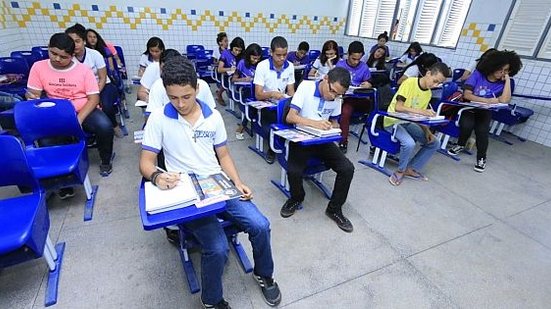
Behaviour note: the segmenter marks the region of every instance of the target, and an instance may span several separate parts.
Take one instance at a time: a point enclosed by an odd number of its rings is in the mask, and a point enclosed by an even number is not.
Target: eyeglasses
[[[327,82],[329,90],[329,92],[333,94],[334,96],[335,94],[335,99],[340,98],[342,98],[344,94],[339,93],[335,91],[332,87],[330,82],[328,80]]]

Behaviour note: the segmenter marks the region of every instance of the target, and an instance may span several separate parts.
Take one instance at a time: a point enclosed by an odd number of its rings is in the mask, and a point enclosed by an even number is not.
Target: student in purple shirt
[[[287,59],[286,60],[292,63],[296,66],[299,65],[305,65],[309,64],[309,56],[308,58],[309,45],[307,42],[303,41],[299,44],[297,51],[292,52],[288,53]]]
[[[516,75],[522,67],[522,63],[519,56],[513,51],[495,51],[479,62],[475,70],[465,82],[463,87],[464,91],[463,97],[465,100],[486,103],[490,104],[495,103],[508,103],[511,99],[512,90],[510,77]],[[448,154],[456,156],[464,150],[466,142],[474,129],[476,136],[477,160],[473,170],[480,172],[484,172],[487,162],[487,154],[489,131],[492,114],[490,110],[474,108],[463,113],[460,120],[460,134],[457,145],[448,150]]]
[[[359,41],[354,41],[349,44],[348,51],[348,56],[346,60],[341,60],[337,63],[336,67],[342,67],[348,70],[351,76],[351,85],[354,86],[364,88],[372,88],[370,71],[366,63],[361,61],[361,60],[364,55],[364,45]],[[341,140],[338,147],[345,153],[347,152],[347,148],[349,128],[350,119],[353,111],[360,112],[369,112],[370,105],[367,98],[358,98],[346,97],[343,102],[340,121],[341,135]]]
[[[257,63],[261,60],[262,54],[262,50],[260,46],[255,43],[251,43],[245,50],[243,54],[243,59],[241,59],[237,65],[236,70],[232,78],[232,82],[252,82],[255,72]],[[241,140],[245,138],[243,133],[244,129],[248,122],[247,119],[243,117],[242,123],[238,125],[235,133],[236,139]],[[250,97],[251,93],[250,89],[241,92],[244,100]],[[243,105],[239,104],[242,113],[246,112]],[[252,113],[256,109],[252,109],[248,111]],[[257,116],[251,115],[252,118]]]
[[[245,48],[243,38],[237,37],[232,40],[230,44],[230,48],[225,50],[221,53],[220,58],[218,63],[218,67],[217,71],[222,74],[220,78],[228,78],[227,73],[230,72],[234,72],[236,68],[237,63],[241,58],[241,53]],[[220,94],[219,102],[223,107],[227,104],[222,100]]]
[[[380,36],[377,37],[377,44],[373,45],[370,50],[369,54],[372,54],[377,48],[378,47],[384,47],[386,52],[385,54],[385,58],[390,57],[390,54],[388,46],[386,44],[388,41],[389,39],[387,30],[382,33],[378,35]]]

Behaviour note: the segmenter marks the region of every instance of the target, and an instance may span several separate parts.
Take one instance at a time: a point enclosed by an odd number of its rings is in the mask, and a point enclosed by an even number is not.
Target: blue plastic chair
[[[197,53],[200,52],[204,52],[205,50],[204,46],[202,45],[192,44],[186,46],[186,55],[188,59],[193,60],[197,58]]]
[[[36,46],[31,48],[32,53],[35,54],[36,59],[39,60],[44,60],[49,58],[48,51],[48,47],[46,46]]]
[[[507,144],[512,145],[513,143],[505,139],[500,136],[505,126],[506,125],[510,127],[525,122],[534,114],[533,110],[528,108],[519,106],[515,103],[511,103],[507,108],[502,109],[492,112],[492,118],[494,121],[490,129],[491,136],[496,138],[501,141]],[[518,96],[519,97],[530,99],[545,100],[549,102],[550,98],[539,97],[535,96],[519,95]],[[515,83],[514,79],[511,79],[511,93],[513,97],[517,96],[514,93],[515,87]],[[525,141],[525,139],[519,138],[520,141]]]
[[[275,135],[273,132],[279,130],[290,128],[293,126],[287,125],[284,118],[288,110],[292,98],[287,98],[279,101],[277,108],[277,123],[272,125],[272,130],[270,134],[270,146],[277,155],[278,161],[281,167],[280,180],[270,180],[287,198],[290,198],[290,191],[287,178],[288,160],[288,143],[283,139]],[[304,172],[304,178],[310,180],[320,189],[327,199],[330,199],[332,194],[332,190],[322,182],[323,178],[323,172],[330,170],[320,159],[312,158],[307,161],[307,167]]]
[[[40,184],[46,191],[83,183],[87,198],[85,209],[85,222],[91,219],[97,186],[92,187],[88,174],[89,163],[86,145],[86,137],[78,121],[75,110],[70,101],[61,99],[42,99],[19,102],[14,109],[16,127],[22,138],[26,147],[27,158],[36,178],[39,179]],[[57,143],[58,139],[63,139],[63,144]],[[73,142],[67,145],[67,141]]]
[[[320,56],[321,52],[320,50],[310,50],[308,53],[309,60],[310,64],[314,64],[312,63]]]
[[[344,56],[344,48],[342,46],[338,46],[338,57],[342,59]]]
[[[0,91],[20,95],[18,96],[24,97],[26,92],[26,87],[29,71],[29,67],[26,60],[24,58],[0,57],[0,75],[13,74],[21,75],[21,80],[7,85],[0,85]]]
[[[262,51],[262,60],[270,58],[270,47],[261,47]]]
[[[37,54],[36,54],[31,51],[12,51],[10,55],[10,57],[15,58],[22,58],[26,60],[29,69],[32,67],[35,62],[42,59],[37,57]]]
[[[49,268],[49,274],[48,285],[46,289],[46,306],[52,305],[57,302],[57,288],[65,243],[54,246],[48,234],[50,223],[45,194],[39,185],[27,160],[22,144],[16,137],[9,135],[0,135],[0,147],[3,153],[2,159],[3,163],[2,173],[0,173],[0,187],[14,185],[24,190],[31,190],[30,194],[0,200],[0,252],[0,269],[44,256]]]
[[[452,77],[452,81],[458,83],[460,82],[460,79],[463,75],[465,71],[465,69],[464,69],[458,68],[460,69],[454,69],[453,72]]]

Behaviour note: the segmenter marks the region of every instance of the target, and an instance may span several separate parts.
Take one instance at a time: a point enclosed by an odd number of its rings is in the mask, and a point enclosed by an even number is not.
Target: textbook
[[[296,128],[301,131],[311,134],[315,136],[321,137],[337,135],[341,134],[341,129],[339,128],[334,128],[327,130],[323,130],[319,129],[309,126],[303,126],[297,125]]]
[[[417,114],[410,113],[392,112],[387,112],[388,116],[397,118],[398,119],[408,120],[416,122],[425,121],[440,121],[445,119],[445,116],[440,115],[431,117]]]
[[[239,189],[238,190],[226,174],[222,173],[218,173],[213,175],[203,176],[192,174],[191,177],[194,184],[200,197],[200,200],[194,205],[199,208],[216,203],[242,197],[242,193]]]
[[[312,139],[317,137],[310,134],[305,133],[292,128],[290,129],[286,129],[282,130],[274,131],[274,134],[292,142],[298,142]]]
[[[468,102],[462,102],[459,104],[477,108],[486,109],[499,109],[508,107],[508,104],[506,103],[487,103],[472,101]]]
[[[178,209],[190,206],[199,201],[199,196],[190,175],[184,173],[180,175],[180,180],[174,188],[167,190],[162,190],[155,186],[149,181],[145,183],[144,187],[145,191],[145,209],[148,214],[155,214],[166,211]]]
[[[252,102],[247,102],[247,106],[248,105],[256,109],[261,109],[267,107],[272,107],[276,106],[276,103],[273,103],[269,101],[250,101]]]

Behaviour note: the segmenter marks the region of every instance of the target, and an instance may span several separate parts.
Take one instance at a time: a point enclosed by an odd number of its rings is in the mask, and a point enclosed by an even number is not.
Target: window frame
[[[520,58],[540,61],[551,62],[551,58],[544,58],[538,57],[539,52],[540,53],[546,38],[551,35],[549,32],[551,29],[551,16],[550,16],[545,27],[543,32],[538,41],[531,56],[523,55],[518,54]],[[499,35],[497,39],[494,47],[498,49],[504,37],[506,28],[509,21],[514,10],[515,6],[518,2],[523,0],[512,0],[512,1],[507,14],[504,20],[504,22]]]
[[[412,43],[413,34],[415,25],[419,22],[419,11],[421,8],[421,4],[424,0],[419,0],[416,5],[415,10],[414,18],[408,36],[407,40],[391,40],[392,29],[395,21],[398,16],[399,4],[400,0],[396,0],[395,10],[394,15],[393,23],[391,23],[390,27],[391,28],[387,30],[389,34],[389,41],[401,43]],[[443,17],[442,16],[442,12],[444,5],[441,5],[438,16],[436,20],[434,28],[432,32],[431,37],[430,43],[421,43],[421,45],[431,47],[443,48],[445,49],[456,50],[461,34],[458,38],[453,47],[449,46],[444,46],[432,43],[435,38],[438,37],[437,30],[438,25]],[[351,35],[347,34],[348,30],[350,26],[349,21],[350,11],[353,4],[353,0],[351,0],[348,5],[347,18],[344,34],[347,37],[354,37],[360,39],[372,39],[376,40],[378,37],[371,37],[363,36],[359,35],[360,32],[358,28],[358,35]],[[471,8],[473,0],[470,0],[466,15],[461,27],[461,30],[463,30],[467,21],[467,18]],[[364,2],[366,0],[361,0]],[[361,19],[360,24],[361,26]],[[363,9],[363,3],[362,6]]]

